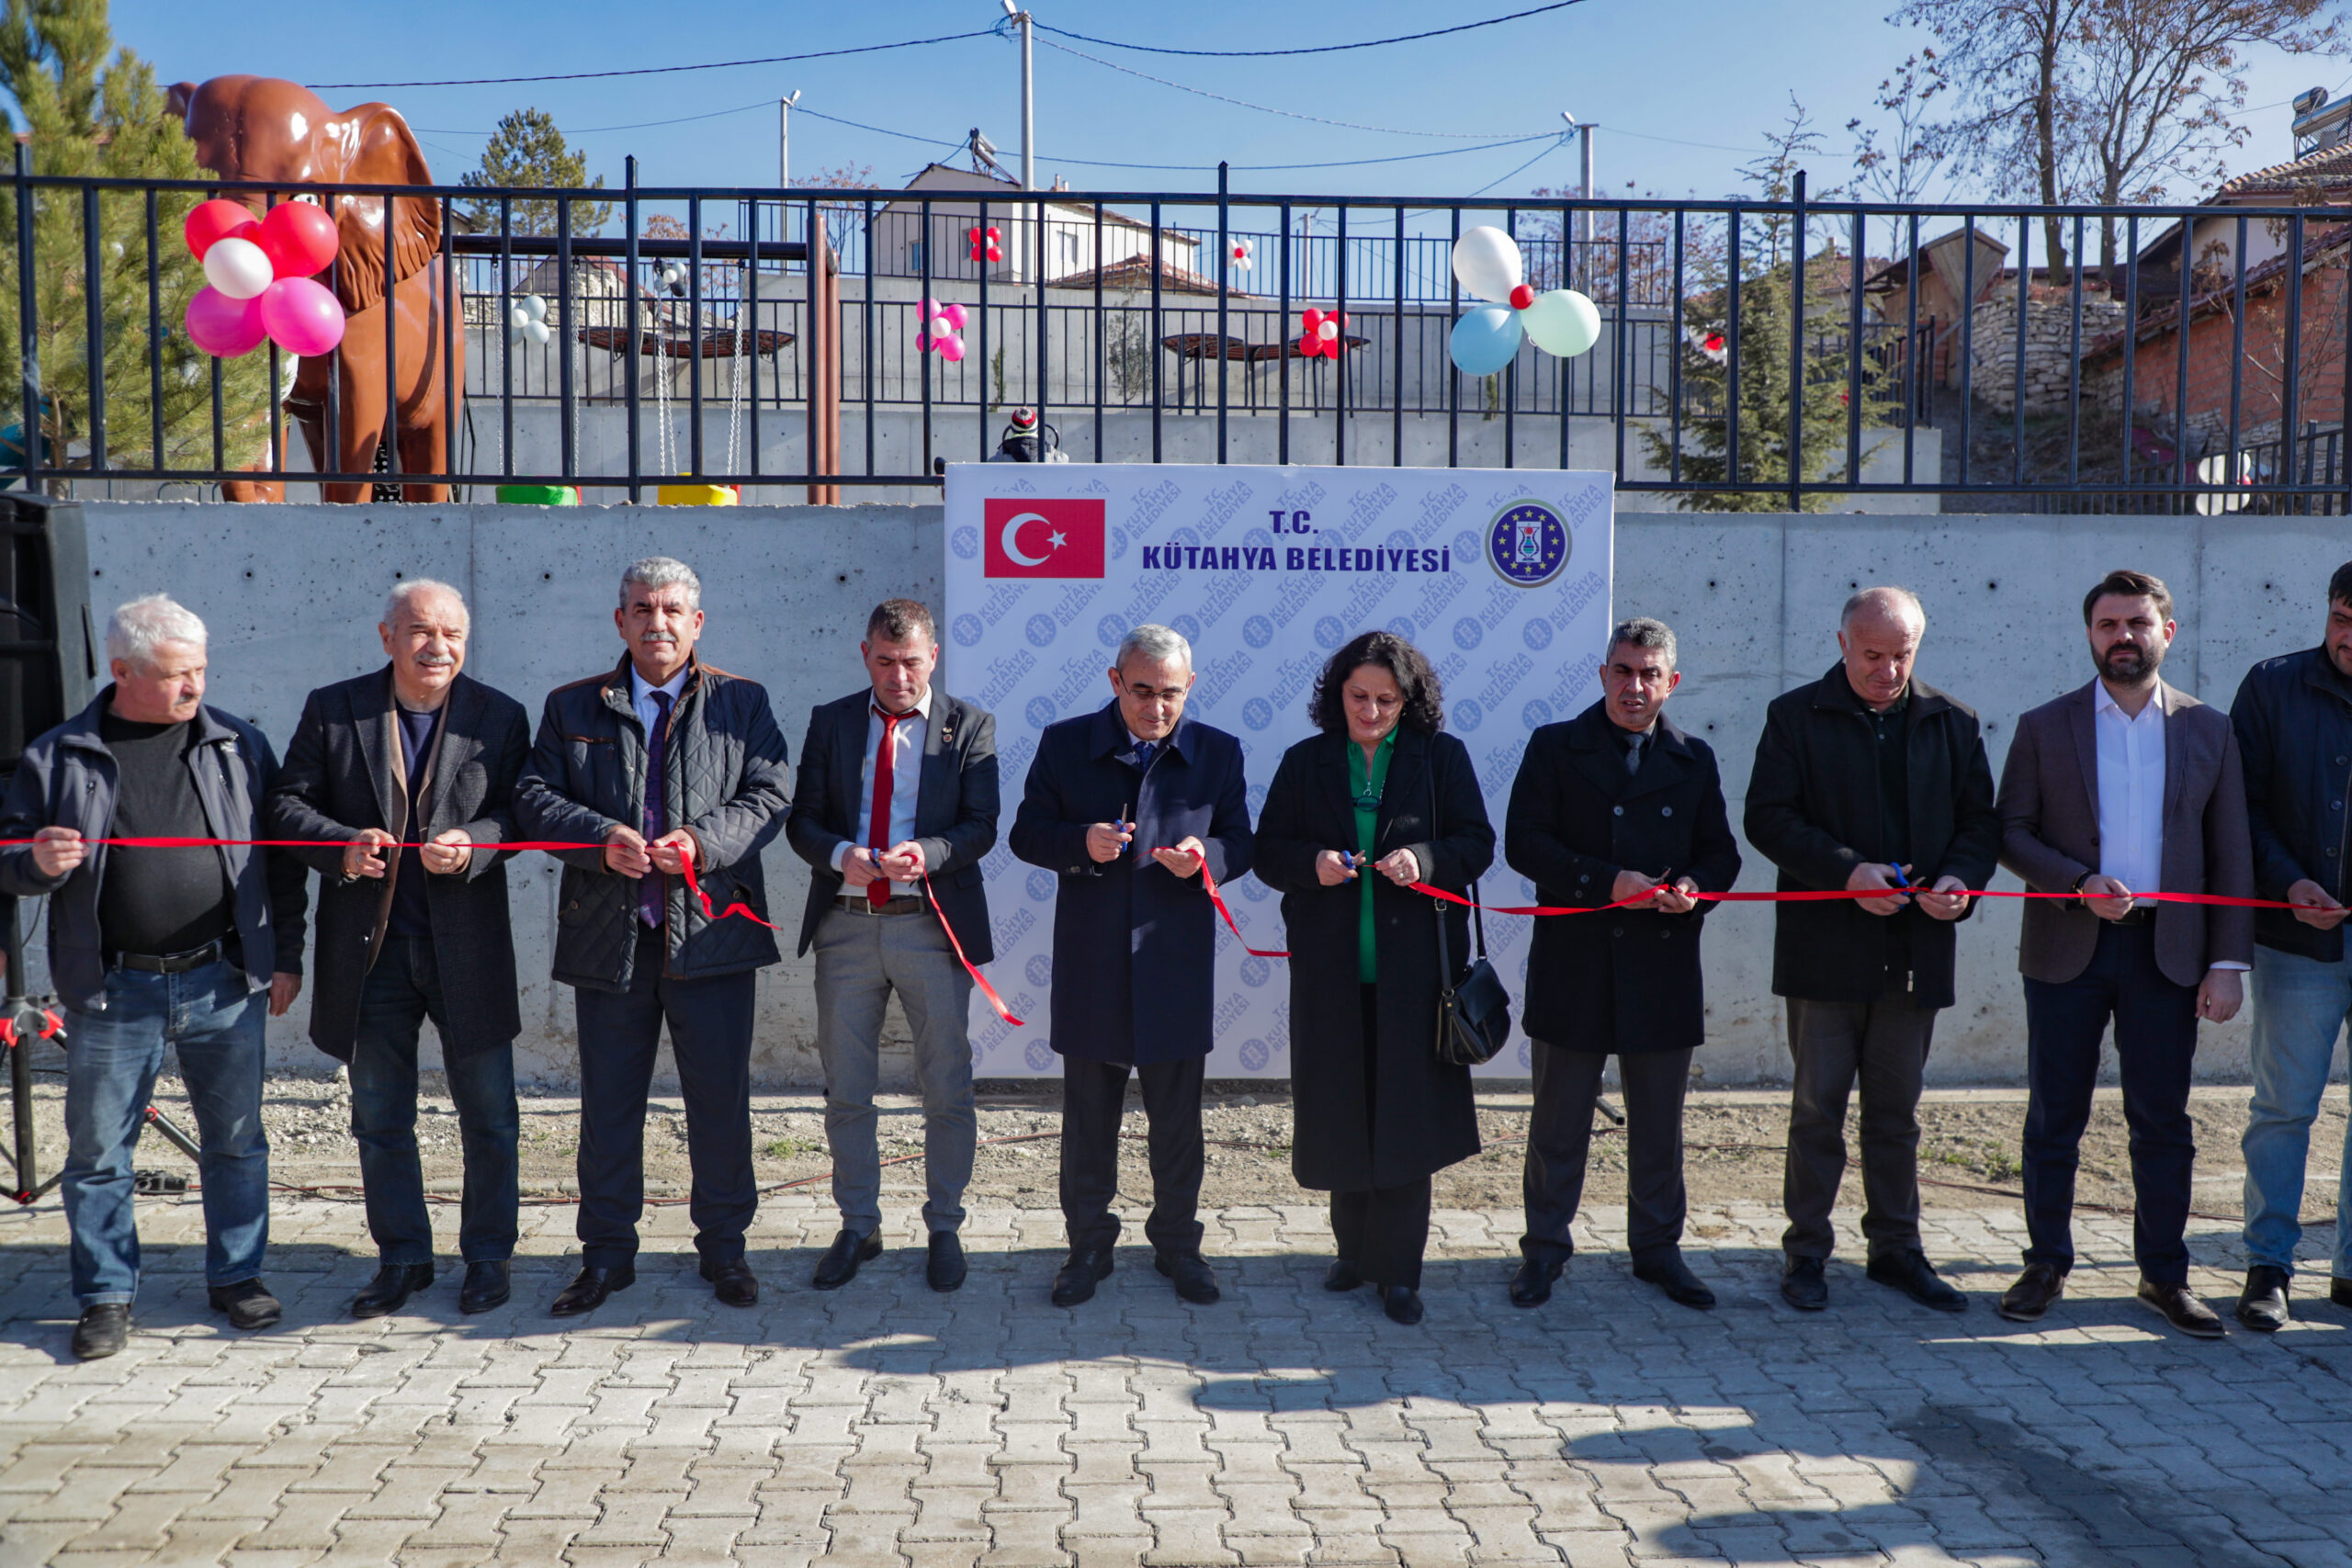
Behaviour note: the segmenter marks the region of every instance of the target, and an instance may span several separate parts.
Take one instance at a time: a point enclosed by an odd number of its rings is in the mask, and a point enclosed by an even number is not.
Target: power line
[[[1515,134],[1509,132],[1453,132],[1408,130],[1341,121],[1250,102],[1161,78],[1045,39],[1046,47],[1101,66],[1170,88],[1233,106],[1316,124],[1354,130],[1399,135],[1464,140],[1479,140]]]
[[[1260,58],[1294,56],[1345,51],[1442,37],[1474,30],[1566,8],[1583,0],[1556,0],[1553,3],[1487,19],[1411,34],[1347,43],[1287,49],[1216,51],[1170,48],[1124,42],[1080,34],[1032,20],[1035,29],[1100,46],[1160,54],[1223,58]]]
[[[442,81],[367,82],[313,85],[319,90],[445,87],[461,85],[527,84],[637,76],[793,62],[899,50],[993,36],[991,28],[970,32],[780,56],[668,66],[492,78],[454,79]]]
[[[692,116],[651,121],[601,127],[581,128],[564,130],[566,136],[584,135],[673,125],[724,117],[773,107],[777,100],[772,98],[764,99],[732,108]],[[442,134],[477,136],[492,135],[493,131],[470,129],[418,127],[411,126],[412,130],[419,134]]]
[[[1496,186],[1523,173],[1565,143],[1566,138],[1561,137],[1554,146],[1542,149],[1532,157],[1515,169],[1470,193],[1471,197],[1481,196]]]

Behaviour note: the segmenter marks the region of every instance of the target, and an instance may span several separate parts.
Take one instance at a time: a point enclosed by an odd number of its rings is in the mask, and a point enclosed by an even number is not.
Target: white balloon
[[[1452,270],[1464,290],[1476,298],[1498,303],[1507,302],[1510,292],[1523,281],[1523,260],[1517,243],[1500,229],[1482,224],[1467,231],[1455,242],[1452,254]]]
[[[547,304],[543,298],[533,294],[525,297],[518,308],[532,321],[544,321],[548,312]]]
[[[215,241],[204,256],[202,268],[209,283],[223,296],[239,299],[254,299],[268,289],[274,279],[274,264],[259,245],[242,238],[227,237]]]
[[[534,345],[543,345],[549,342],[551,337],[551,331],[544,321],[534,321],[527,322],[524,329],[525,337]]]
[[[526,310],[519,303],[510,310],[510,328],[519,333],[532,319]]]

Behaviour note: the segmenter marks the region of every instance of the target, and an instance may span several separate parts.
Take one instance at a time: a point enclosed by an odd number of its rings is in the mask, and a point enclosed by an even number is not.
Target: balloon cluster
[[[1342,333],[1346,321],[1344,314],[1337,310],[1327,312],[1310,309],[1305,311],[1302,319],[1303,332],[1298,345],[1301,357],[1309,359],[1324,355],[1339,360],[1344,351]]]
[[[227,359],[253,352],[266,339],[297,356],[323,355],[337,347],[345,332],[345,312],[333,292],[314,279],[334,261],[340,240],[334,221],[318,204],[302,201],[281,202],[258,221],[243,204],[217,198],[197,205],[184,223],[184,239],[202,266],[208,283],[187,306],[186,322],[190,340],[202,352]]]
[[[967,321],[967,313],[960,304],[954,302],[938,302],[925,298],[921,306],[921,319],[927,330],[917,334],[915,342],[918,352],[936,352],[944,360],[954,363],[965,357],[967,348],[960,333]]]
[[[1231,267],[1238,271],[1249,271],[1254,266],[1254,241],[1247,238],[1239,238],[1233,241],[1228,249],[1228,261]]]
[[[975,225],[967,231],[971,259],[977,262],[997,263],[1003,259],[1001,244],[1001,231],[992,224],[984,230]]]
[[[1452,270],[1464,290],[1476,298],[1497,302],[1474,308],[1458,321],[1450,335],[1449,351],[1453,364],[1465,374],[1482,377],[1500,372],[1515,359],[1522,336],[1548,354],[1567,358],[1587,352],[1597,342],[1600,326],[1598,310],[1588,297],[1570,288],[1537,292],[1524,282],[1524,263],[1517,243],[1501,230],[1483,225],[1469,230],[1457,240],[1452,253]]]
[[[547,323],[548,305],[542,297],[534,294],[525,296],[511,308],[508,327],[509,341],[526,343],[534,346],[546,344],[551,340],[552,331]]]

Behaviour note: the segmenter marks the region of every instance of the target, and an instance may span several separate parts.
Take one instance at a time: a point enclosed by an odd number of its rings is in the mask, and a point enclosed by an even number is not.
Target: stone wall
[[[2059,289],[2047,299],[2037,289],[2026,302],[2024,360],[2025,411],[2028,414],[2064,413],[2075,387],[2075,355],[2122,326],[2125,304],[2086,291],[2082,299],[2079,340],[2075,336],[2072,292]],[[1978,304],[1973,313],[1970,350],[1972,389],[1974,397],[1999,412],[2008,413],[2016,408],[2018,339],[2018,302],[2014,287],[1999,288]],[[2095,390],[2086,377],[2078,391],[2089,399]]]

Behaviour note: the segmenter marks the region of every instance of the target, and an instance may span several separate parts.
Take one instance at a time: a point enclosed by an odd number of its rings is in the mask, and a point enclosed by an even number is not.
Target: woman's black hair
[[[1441,680],[1426,656],[1408,639],[1392,632],[1378,630],[1361,634],[1335,652],[1317,679],[1309,703],[1309,719],[1325,733],[1344,735],[1348,727],[1341,696],[1347,677],[1357,669],[1369,664],[1385,670],[1396,682],[1404,699],[1399,725],[1423,734],[1434,733],[1444,726]]]

